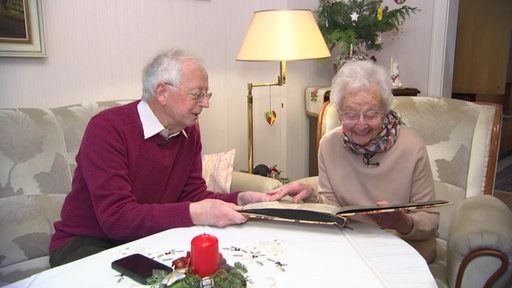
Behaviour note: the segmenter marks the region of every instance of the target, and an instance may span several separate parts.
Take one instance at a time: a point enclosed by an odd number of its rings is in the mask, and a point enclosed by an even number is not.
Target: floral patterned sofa
[[[435,183],[436,198],[453,202],[454,205],[439,208],[440,214],[440,223],[437,234],[437,257],[429,267],[439,287],[512,287],[512,213],[504,203],[492,196],[493,192],[502,118],[501,106],[492,104],[476,103],[446,98],[405,96],[393,98],[392,108],[403,116],[404,122],[418,132],[425,140]],[[323,103],[319,115],[317,133],[317,145],[326,132],[340,125],[337,112],[333,104],[327,101]],[[317,176],[297,180],[316,186]]]
[[[16,281],[48,268],[48,248],[50,236],[53,232],[53,222],[59,219],[61,206],[66,195],[70,189],[73,172],[76,166],[75,156],[81,142],[81,137],[90,118],[101,110],[129,102],[133,100],[119,100],[78,104],[49,109],[33,108],[0,108],[0,199],[0,286]],[[281,183],[275,179],[233,171],[230,180],[230,191],[239,190],[265,191],[278,187]]]

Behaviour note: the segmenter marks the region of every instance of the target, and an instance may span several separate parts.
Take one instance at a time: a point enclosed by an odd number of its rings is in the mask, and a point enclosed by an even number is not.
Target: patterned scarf
[[[400,126],[405,124],[401,121],[401,116],[397,112],[390,110],[387,114],[384,120],[382,125],[383,129],[378,136],[369,141],[366,145],[360,145],[353,142],[348,138],[344,132],[342,133],[342,137],[345,149],[350,152],[357,155],[362,155],[364,165],[369,165],[371,159],[375,154],[383,152],[389,150],[393,146],[397,139],[399,135]]]

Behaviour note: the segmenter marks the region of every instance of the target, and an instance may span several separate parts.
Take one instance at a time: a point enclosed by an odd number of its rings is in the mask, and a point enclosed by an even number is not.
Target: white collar
[[[157,134],[162,134],[165,138],[170,138],[179,134],[182,132],[186,137],[187,135],[184,130],[179,131],[175,133],[169,135],[168,131],[159,121],[149,106],[148,103],[142,100],[138,103],[137,108],[142,126],[143,127],[144,139],[147,139]]]

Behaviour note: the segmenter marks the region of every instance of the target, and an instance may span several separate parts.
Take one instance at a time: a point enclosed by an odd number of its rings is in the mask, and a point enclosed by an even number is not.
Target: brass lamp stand
[[[247,101],[248,125],[248,169],[249,173],[253,173],[254,164],[253,155],[254,155],[253,148],[253,103],[253,96],[252,91],[254,87],[260,87],[281,86],[286,83],[286,61],[280,61],[280,74],[278,78],[277,82],[265,83],[248,83],[247,87],[248,89]]]
[[[280,74],[276,82],[268,83],[248,83],[247,107],[248,119],[248,169],[249,173],[253,173],[254,164],[253,153],[253,88],[258,87],[283,86],[286,82],[286,61],[313,59],[330,57],[330,52],[321,34],[311,10],[300,9],[292,10],[283,9],[281,10],[266,10],[254,12],[253,17],[248,29],[236,60],[245,61],[280,61]]]

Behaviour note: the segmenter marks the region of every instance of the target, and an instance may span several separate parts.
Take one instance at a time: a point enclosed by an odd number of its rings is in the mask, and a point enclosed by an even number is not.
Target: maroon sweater
[[[79,152],[76,157],[77,165],[72,184],[72,188],[65,200],[61,213],[61,220],[54,223],[55,231],[52,237],[49,249],[53,251],[77,235],[85,235],[110,240],[120,244],[171,228],[189,226],[193,225],[189,210],[189,203],[208,198],[215,198],[236,203],[238,193],[226,194],[209,192],[202,177],[201,146],[199,131],[194,127],[185,128],[186,136],[182,133],[172,138],[164,145],[158,145],[164,138],[158,134],[144,140],[142,126],[137,109],[138,100],[129,104],[105,110],[92,118],[85,131]]]

